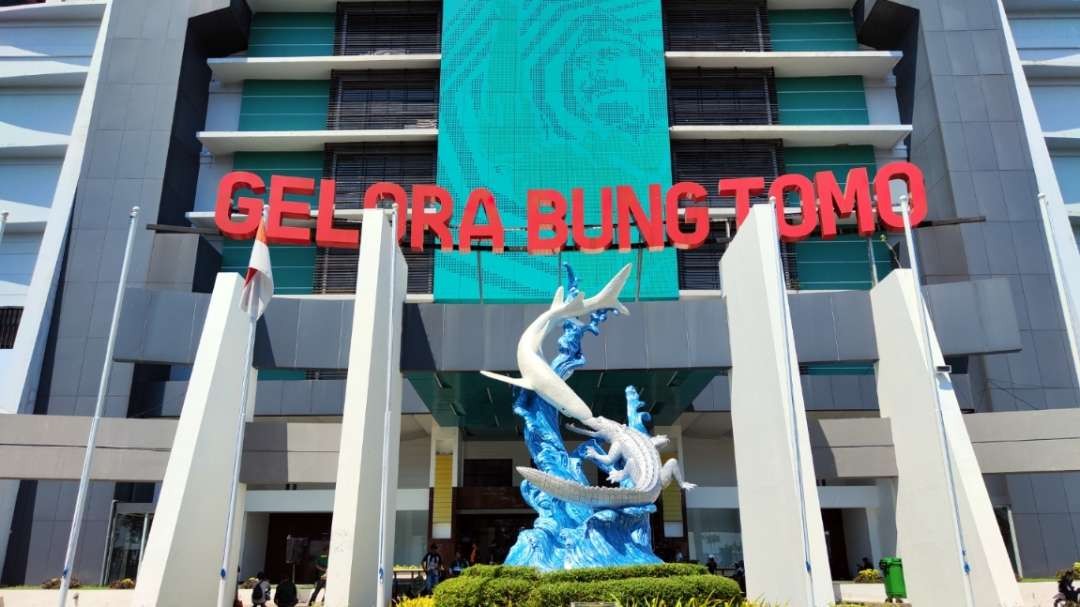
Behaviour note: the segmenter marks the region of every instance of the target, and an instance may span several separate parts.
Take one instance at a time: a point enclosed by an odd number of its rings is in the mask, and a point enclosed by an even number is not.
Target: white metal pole
[[[944,456],[948,489],[954,512],[954,521],[955,535],[960,548],[960,560],[961,570],[965,580],[965,598],[967,607],[974,607],[973,591],[970,573],[970,565],[968,561],[953,467],[953,461],[939,392],[938,379],[939,372],[936,368],[930,376],[931,386],[934,396],[939,420],[939,438]],[[909,213],[909,196],[905,194],[900,199],[905,238],[909,254],[909,266],[912,272],[920,325],[923,333],[925,353],[928,365],[936,367],[930,333],[930,321],[927,317],[927,311],[921,284],[917,255]]]
[[[393,353],[394,321],[394,310],[396,302],[396,271],[398,251],[397,235],[398,225],[397,204],[393,204],[391,211],[392,241],[388,295],[389,314],[386,353],[385,397],[387,401],[384,416],[383,446],[381,463],[382,473],[380,490],[379,513],[378,552],[377,607],[384,607],[387,603],[385,577],[386,562],[384,557],[386,544],[386,531],[388,516],[386,505],[389,491],[388,477],[390,440],[399,440],[399,436],[390,436],[392,408],[391,403],[392,357]]]
[[[234,456],[232,466],[232,473],[228,504],[224,547],[219,574],[219,588],[217,602],[217,607],[231,607],[232,599],[227,596],[228,592],[227,585],[229,562],[234,536],[239,479],[247,417],[247,405],[249,398],[251,370],[257,320],[254,301],[250,309],[244,368],[244,373],[241,379],[241,400],[237,418],[234,442]]]
[[[103,412],[111,369],[119,319],[122,308],[138,216],[139,206],[134,206],[129,214],[129,227],[106,348],[94,412],[91,422],[74,510],[73,519],[68,541],[59,590],[59,606],[64,607],[71,580],[73,565],[86,506],[90,476],[99,423]]]
[[[788,335],[791,331],[787,286],[782,261],[782,251],[778,222],[783,215],[783,205],[776,197],[770,197],[770,206],[774,212],[774,220],[770,222],[773,227],[772,233],[777,251],[776,262],[779,284],[781,325],[783,329],[782,339],[784,343],[784,367],[787,380],[787,391],[793,446],[795,473],[798,494],[805,570],[808,577],[809,606],[820,607],[815,604],[816,592],[811,560],[810,542],[806,506],[806,489],[802,472],[802,460],[801,443],[799,438],[798,415],[794,393],[796,388],[794,378],[795,369],[791,365],[792,353]]]

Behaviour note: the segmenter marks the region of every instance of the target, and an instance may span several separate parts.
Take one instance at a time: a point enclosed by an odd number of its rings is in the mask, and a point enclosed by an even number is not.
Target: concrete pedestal
[[[898,473],[896,511],[899,556],[904,559],[905,577],[911,602],[916,605],[973,605],[984,607],[1021,605],[1022,600],[979,466],[948,374],[936,371],[943,361],[933,326],[928,327],[932,360],[927,359],[926,331],[922,325],[914,275],[908,270],[895,270],[870,292],[879,360],[877,366],[877,392],[882,416],[890,419]],[[938,402],[941,408],[957,497],[955,505],[950,491],[946,452],[942,439]],[[971,571],[967,576],[962,569],[960,538],[955,529],[958,509],[962,526],[963,538]]]
[[[398,467],[402,378],[400,370],[400,346],[403,306],[406,289],[407,264],[396,244],[384,211],[367,209],[363,214],[356,301],[354,311],[331,534],[326,601],[327,607],[364,607],[387,604],[391,590]],[[383,560],[385,584],[379,584],[379,533],[380,511],[387,512]],[[384,479],[389,489],[384,501],[380,492]],[[389,448],[388,466],[383,467],[384,446]],[[385,592],[385,601],[379,594],[382,588]]]
[[[782,280],[773,209],[762,204],[753,208],[723,257],[721,265],[732,359],[731,382],[731,408],[744,558],[748,597],[791,607],[822,607],[833,603],[833,591],[794,344]]]
[[[249,373],[254,387],[255,370],[246,365],[245,357],[249,328],[248,315],[239,309],[243,278],[233,273],[221,273],[217,277],[166,470],[136,588],[133,592],[131,607],[181,607],[216,604],[221,557],[224,546],[229,489],[232,481],[232,461],[239,446],[235,444],[236,419],[239,412],[243,374]],[[237,506],[236,538],[229,568],[229,587],[235,587],[236,565],[241,545],[246,488],[241,485]],[[253,388],[249,393],[248,414],[253,416],[255,392]]]

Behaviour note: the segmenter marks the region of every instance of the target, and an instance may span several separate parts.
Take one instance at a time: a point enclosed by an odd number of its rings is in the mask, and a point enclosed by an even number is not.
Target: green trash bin
[[[906,588],[904,579],[902,559],[898,557],[886,557],[879,560],[879,566],[883,573],[884,583],[886,594],[890,602],[896,599],[901,599],[906,598]]]

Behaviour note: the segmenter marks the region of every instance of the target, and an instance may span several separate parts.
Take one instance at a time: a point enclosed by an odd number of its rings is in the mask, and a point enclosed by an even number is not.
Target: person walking
[[[270,600],[271,590],[271,586],[265,573],[261,571],[256,576],[257,582],[253,588],[251,599],[254,606],[266,605]]]
[[[441,555],[439,554],[437,544],[433,543],[430,548],[430,550],[424,557],[420,563],[425,574],[425,584],[424,593],[429,595],[432,594],[435,587],[439,582],[439,576],[442,562]]]
[[[316,560],[315,564],[320,576],[316,583],[314,590],[308,599],[307,605],[311,606],[315,604],[316,598],[323,591],[323,597],[325,601],[325,590],[327,578],[328,554],[322,552]]]
[[[297,587],[290,577],[285,577],[279,583],[274,593],[273,600],[276,607],[294,607],[299,603]]]

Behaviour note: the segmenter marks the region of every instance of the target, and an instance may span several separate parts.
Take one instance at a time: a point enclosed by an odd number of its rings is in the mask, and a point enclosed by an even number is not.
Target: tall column
[[[326,604],[331,607],[383,605],[385,601],[379,595],[380,512],[386,512],[383,551],[385,590],[388,599],[392,576],[401,403],[400,340],[407,267],[393,236],[383,210],[364,210],[358,273],[331,533]]]
[[[443,427],[433,423],[431,441],[431,449],[430,486],[432,494],[432,507],[429,514],[431,523],[431,540],[450,540],[453,536],[452,522],[453,518],[453,490],[460,485],[461,468],[462,464],[461,433],[458,427]]]
[[[1023,603],[949,375],[940,370],[944,363],[933,327],[925,326],[914,276],[910,270],[896,270],[870,291],[878,353],[877,392],[882,416],[890,419],[898,473],[896,509],[899,554],[904,560],[906,584],[912,604],[1009,606]],[[965,548],[971,574],[964,575],[961,554]],[[927,358],[927,336],[932,359]],[[970,591],[973,603],[965,598]],[[961,534],[956,532],[959,518]]]
[[[255,370],[244,366],[249,323],[247,314],[239,309],[243,277],[232,273],[221,273],[217,277],[156,507],[155,513],[131,606],[135,607],[215,605],[219,580],[218,572],[224,547],[229,488],[232,478],[231,463],[239,446],[235,444],[236,419],[240,406],[242,377],[247,372],[254,386]],[[241,484],[237,502],[237,538],[242,538],[246,490]],[[228,571],[230,588],[235,584],[236,568],[242,539],[234,543]],[[254,410],[255,390],[250,390],[247,408],[250,422]]]
[[[731,376],[731,409],[742,536],[748,596],[791,607],[821,607],[831,604],[834,598],[793,337],[780,262],[773,209],[764,205],[754,206],[720,262],[727,310],[732,363]]]

